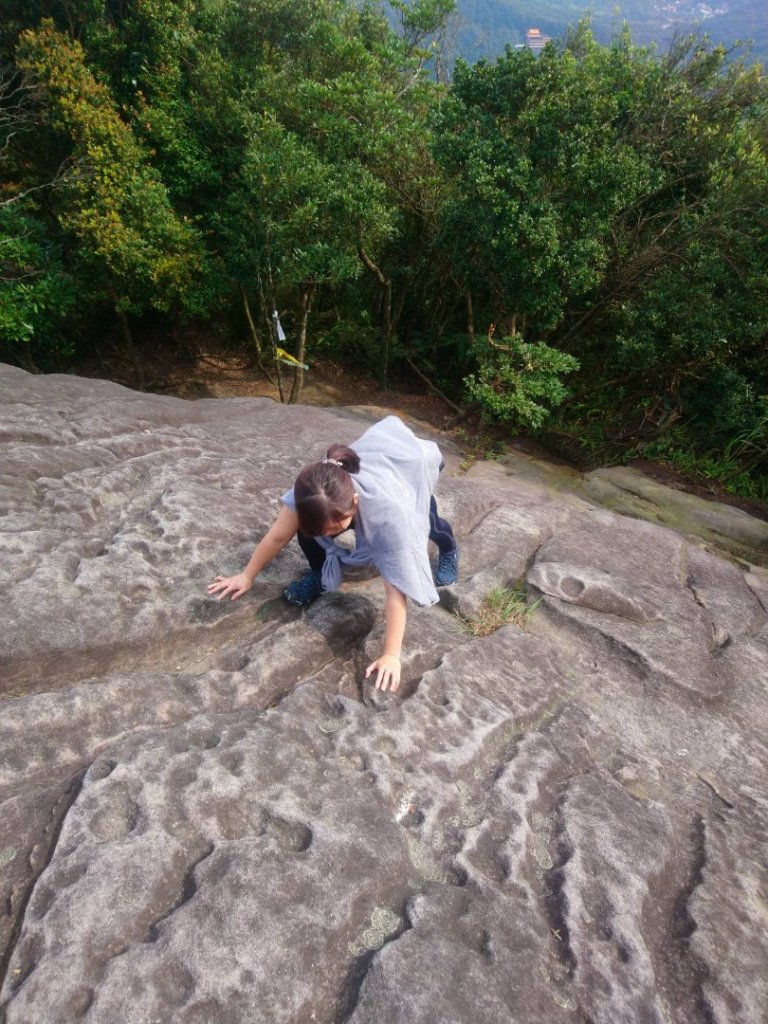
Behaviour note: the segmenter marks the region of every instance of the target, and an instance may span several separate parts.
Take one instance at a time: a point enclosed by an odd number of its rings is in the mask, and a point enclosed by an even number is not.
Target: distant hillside
[[[584,0],[458,0],[458,25],[455,32],[455,53],[472,62],[483,57],[495,58],[508,45],[523,45],[527,28],[536,27],[549,36],[561,36],[568,26],[590,12],[593,30],[599,41],[607,43],[622,27],[625,20],[629,23],[633,41],[640,44],[656,42],[663,49],[675,33],[699,27],[717,41],[729,44],[739,40],[753,39],[752,56],[768,64],[768,3],[762,0],[648,0],[592,0],[591,4]]]

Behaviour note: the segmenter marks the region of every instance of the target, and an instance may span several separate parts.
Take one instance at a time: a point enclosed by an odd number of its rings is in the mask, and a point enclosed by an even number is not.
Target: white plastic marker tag
[[[278,341],[282,342],[286,341],[286,336],[281,325],[278,313],[275,309],[272,315],[272,319],[275,326],[276,333]]]

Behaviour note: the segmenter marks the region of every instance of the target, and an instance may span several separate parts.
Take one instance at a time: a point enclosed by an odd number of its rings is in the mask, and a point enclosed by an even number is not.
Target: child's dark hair
[[[328,524],[343,520],[353,512],[355,488],[350,475],[358,472],[360,468],[360,458],[354,450],[341,444],[334,444],[328,449],[326,460],[308,465],[301,471],[294,484],[294,494],[300,530],[306,537],[320,536]]]

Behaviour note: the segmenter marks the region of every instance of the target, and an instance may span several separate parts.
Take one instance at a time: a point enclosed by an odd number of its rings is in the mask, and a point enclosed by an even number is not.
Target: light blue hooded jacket
[[[433,442],[420,439],[396,416],[388,416],[368,429],[359,439],[350,445],[360,458],[360,471],[352,476],[359,500],[353,523],[355,532],[355,549],[350,551],[326,536],[314,538],[327,551],[321,579],[326,590],[336,590],[341,585],[344,565],[374,565],[382,577],[418,605],[425,606],[437,603],[439,599],[433,580],[428,551],[430,499],[436,485],[442,462],[441,449]],[[284,504],[295,509],[293,488],[280,498]]]

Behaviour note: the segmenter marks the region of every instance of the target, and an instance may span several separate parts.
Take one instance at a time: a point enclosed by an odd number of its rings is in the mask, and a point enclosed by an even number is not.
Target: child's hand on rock
[[[240,573],[234,576],[230,577],[217,576],[214,582],[208,585],[208,592],[211,596],[218,594],[218,601],[231,593],[231,599],[234,600],[238,598],[248,591],[252,587],[253,580],[244,573]]]
[[[390,654],[383,654],[366,668],[365,679],[369,678],[374,671],[376,671],[375,687],[385,691],[389,689],[393,691],[397,690],[400,684],[401,663],[397,656]]]

